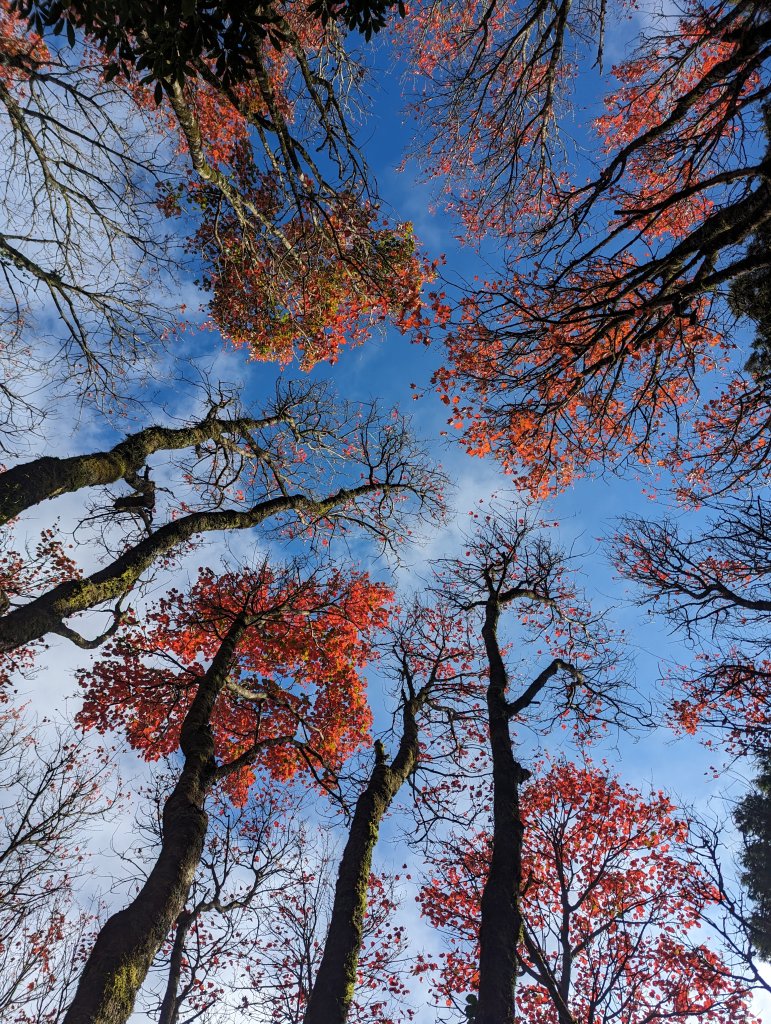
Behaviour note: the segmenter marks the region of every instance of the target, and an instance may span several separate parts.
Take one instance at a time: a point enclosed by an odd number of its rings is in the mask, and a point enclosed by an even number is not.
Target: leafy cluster
[[[108,59],[108,75],[129,74],[134,70],[143,73],[144,81],[157,82],[156,95],[160,102],[164,83],[182,84],[188,77],[197,77],[203,64],[211,64],[222,85],[231,85],[249,78],[261,66],[263,45],[266,40],[278,50],[287,42],[285,15],[292,2],[245,2],[241,0],[165,0],[161,3],[148,4],[140,0],[79,0],[75,4],[58,0],[17,0],[15,8],[41,36],[49,26],[57,35],[65,30],[71,46],[75,43],[76,31],[83,29],[100,44]],[[396,6],[404,16],[404,6],[394,0],[350,0],[340,3],[317,0],[307,5],[309,13],[323,24],[338,20],[349,28],[364,33],[367,38],[384,27],[390,10]]]

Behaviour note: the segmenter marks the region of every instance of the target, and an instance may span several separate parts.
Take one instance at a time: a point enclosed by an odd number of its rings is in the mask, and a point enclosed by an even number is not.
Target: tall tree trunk
[[[137,994],[158,951],[183,909],[203,850],[208,821],[204,805],[215,775],[215,752],[210,720],[216,700],[227,680],[236,647],[246,627],[243,616],[239,616],[234,622],[202,680],[182,726],[180,744],[185,760],[179,779],[164,806],[160,854],[145,884],[129,906],[109,918],[100,931],[83,971],[74,999],[62,1024],[125,1024],[131,1014]]]
[[[517,954],[522,935],[522,920],[520,900],[523,829],[519,809],[519,791],[521,767],[514,757],[509,729],[510,711],[507,702],[507,675],[497,640],[497,628],[500,611],[496,597],[488,599],[482,633],[489,665],[489,683],[487,693],[488,722],[493,768],[493,841],[491,862],[481,901],[479,985],[475,1024],[511,1024],[515,1019],[515,994],[518,959]]]
[[[280,419],[279,415],[260,419],[242,418],[228,420],[211,416],[187,427],[171,428],[152,426],[131,435],[109,450],[65,458],[47,456],[15,466],[0,474],[0,525],[43,501],[87,487],[109,484],[140,470],[150,455],[158,451],[178,450],[275,425]]]
[[[345,1024],[354,994],[367,900],[367,892],[373,851],[377,841],[380,824],[393,799],[416,765],[419,752],[419,741],[416,713],[423,698],[420,694],[405,702],[403,713],[403,730],[398,752],[391,765],[387,765],[384,748],[378,740],[375,745],[375,765],[366,787],[358,799],[339,869],[332,912],[322,958],[310,996],[303,1024]]]

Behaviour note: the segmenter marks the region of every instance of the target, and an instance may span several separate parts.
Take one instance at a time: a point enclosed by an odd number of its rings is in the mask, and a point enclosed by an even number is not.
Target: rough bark
[[[367,891],[373,851],[377,841],[380,823],[397,793],[415,767],[419,752],[419,738],[416,715],[421,699],[419,695],[405,702],[403,714],[403,731],[398,751],[392,763],[388,766],[382,744],[378,741],[375,746],[376,762],[366,787],[358,799],[339,869],[332,912],[322,958],[310,996],[303,1024],[345,1024],[353,998],[367,902]]]
[[[230,420],[213,417],[207,417],[191,426],[176,429],[152,426],[131,435],[109,450],[65,458],[47,456],[15,466],[0,475],[0,526],[43,501],[88,487],[110,484],[139,471],[149,456],[156,452],[191,448],[198,444],[246,433],[278,423],[278,417],[267,417],[259,420],[244,418]]]
[[[519,791],[521,767],[514,757],[509,729],[510,711],[506,697],[508,679],[497,639],[497,628],[500,611],[497,599],[492,596],[487,603],[482,635],[489,664],[489,683],[487,691],[487,708],[493,771],[493,841],[491,862],[481,901],[479,985],[475,1024],[511,1024],[515,1019],[515,993],[519,945],[522,937],[522,917],[520,903],[522,871],[521,863],[523,832],[519,809]]]
[[[147,880],[131,904],[108,919],[100,931],[85,966],[73,1001],[62,1024],[125,1024],[132,1012],[137,994],[158,951],[183,909],[203,850],[208,820],[204,805],[216,773],[214,742],[210,727],[211,716],[216,700],[227,680],[236,647],[246,627],[243,617],[239,616],[232,625],[210,667],[202,679],[182,726],[180,742],[184,763],[180,776],[164,807],[160,854]]]
[[[85,579],[66,581],[27,604],[14,609],[0,619],[0,651],[9,651],[38,640],[52,632],[66,635],[74,639],[72,632],[63,628],[63,619],[125,596],[143,573],[157,560],[179,545],[204,532],[252,528],[283,512],[303,513],[310,518],[326,517],[337,508],[368,494],[400,489],[398,484],[365,483],[350,489],[342,488],[326,498],[316,499],[300,494],[283,496],[267,500],[246,511],[230,511],[196,512],[167,523],[105,567]]]

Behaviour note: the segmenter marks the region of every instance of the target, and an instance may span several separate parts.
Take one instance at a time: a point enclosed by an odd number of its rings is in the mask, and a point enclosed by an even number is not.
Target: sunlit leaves
[[[548,986],[558,986],[575,1020],[612,1019],[620,1014],[632,1024],[668,1019],[689,1021],[703,1017],[711,1022],[752,1021],[747,994],[715,952],[702,942],[697,928],[701,912],[719,899],[720,894],[689,860],[687,824],[663,793],[644,794],[621,783],[602,768],[557,761],[522,791],[524,835],[522,904],[526,932],[520,953],[523,974],[517,993],[518,1011],[524,1021],[553,1022],[560,1020]],[[476,990],[476,945],[482,884],[489,860],[489,835],[461,836],[436,859],[420,897],[424,915],[448,936],[449,949],[437,963],[422,962],[418,973],[427,973],[439,1001],[461,1004],[464,994]]]
[[[260,762],[278,779],[286,779],[305,767],[321,778],[336,770],[368,735],[370,716],[361,671],[370,656],[370,633],[384,624],[390,591],[362,575],[299,578],[291,573],[281,575],[264,566],[256,571],[219,575],[204,569],[189,594],[171,593],[141,624],[133,623],[108,645],[102,658],[82,676],[86,699],[78,720],[87,728],[124,730],[131,745],[152,761],[177,749],[180,727],[209,659],[215,654],[229,625],[240,612],[247,616],[250,625],[239,645],[228,683],[215,708],[211,724],[218,760],[232,762],[257,742],[260,746]],[[254,775],[250,766],[228,783],[234,800],[243,802]]]

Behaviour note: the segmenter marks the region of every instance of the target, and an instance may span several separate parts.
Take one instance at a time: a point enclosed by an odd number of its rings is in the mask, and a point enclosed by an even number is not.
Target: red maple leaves
[[[522,908],[525,926],[520,952],[522,975],[517,991],[519,1014],[526,1021],[556,1022],[560,1019],[549,989],[557,987],[575,1020],[605,1020],[621,1015],[632,1024],[668,1019],[687,1021],[703,1016],[711,1022],[752,1021],[747,993],[699,934],[699,916],[721,896],[688,857],[688,825],[661,792],[645,796],[598,767],[557,762],[523,790],[521,803],[524,832]],[[432,924],[446,932],[450,950],[437,962],[422,961],[419,973],[429,972],[437,997],[451,1004],[476,988],[476,947],[482,885],[490,858],[488,834],[459,835],[433,863],[432,876],[420,892],[421,908]]]
[[[38,594],[68,580],[78,579],[81,574],[75,563],[67,553],[66,546],[59,538],[57,529],[53,527],[42,530],[34,546],[28,543],[24,551],[15,546],[11,535],[6,535],[0,548],[0,600],[2,607],[0,614],[4,614],[17,603],[24,603]],[[35,645],[27,644],[8,652],[0,652],[0,703],[8,697],[2,691],[14,674],[20,671],[28,672],[33,668],[37,651]]]
[[[257,741],[261,752],[257,762],[278,779],[287,779],[304,767],[319,779],[338,768],[366,738],[371,720],[361,670],[371,656],[371,633],[385,623],[391,591],[362,574],[299,577],[296,573],[277,573],[265,565],[257,570],[219,575],[204,569],[188,594],[174,592],[147,615],[142,625],[132,623],[105,647],[104,657],[80,677],[86,696],[78,720],[85,728],[124,730],[131,745],[151,761],[174,752],[179,744],[179,731],[207,662],[216,652],[235,615],[245,613],[250,626],[238,646],[236,660],[210,721],[218,760],[233,762]],[[245,800],[255,772],[250,763],[228,781],[229,792],[236,803]]]
[[[203,209],[202,223],[190,246],[202,255],[206,269],[203,282],[212,295],[209,308],[213,325],[234,345],[245,348],[252,358],[287,363],[297,357],[306,371],[321,360],[335,362],[343,345],[355,346],[367,340],[377,326],[390,320],[403,332],[424,322],[420,289],[433,272],[416,250],[410,225],[389,226],[379,218],[377,209],[351,195],[339,194],[321,214],[306,203],[301,214],[294,214],[281,224],[281,245],[267,235],[245,231],[238,218],[220,209],[211,195],[205,192],[195,197]],[[270,175],[241,186],[242,194],[248,194],[251,205],[267,220],[280,218],[280,196]]]
[[[448,45],[460,63],[438,61],[425,107],[428,126],[440,149],[466,149],[469,158],[439,167],[472,240],[494,230],[509,245],[500,273],[460,300],[447,342],[448,360],[433,378],[471,455],[492,452],[521,485],[542,496],[595,469],[635,462],[676,474],[681,496],[716,488],[715,473],[724,471],[729,485],[761,470],[768,459],[768,410],[762,389],[731,365],[730,316],[715,298],[723,284],[750,266],[740,250],[767,219],[768,202],[763,147],[763,99],[769,86],[764,45],[770,31],[763,5],[750,1],[737,6],[718,0],[708,8],[690,4],[676,28],[642,38],[638,54],[613,70],[622,85],[607,98],[608,112],[595,121],[602,149],[600,169],[587,181],[579,164],[570,171],[558,154],[559,102],[570,69],[571,33],[586,46],[569,4],[527,5],[503,4],[486,13],[471,10]],[[440,35],[458,14],[431,11],[418,47]],[[605,5],[582,27],[602,45]],[[471,191],[463,182],[471,167],[479,180]]]

